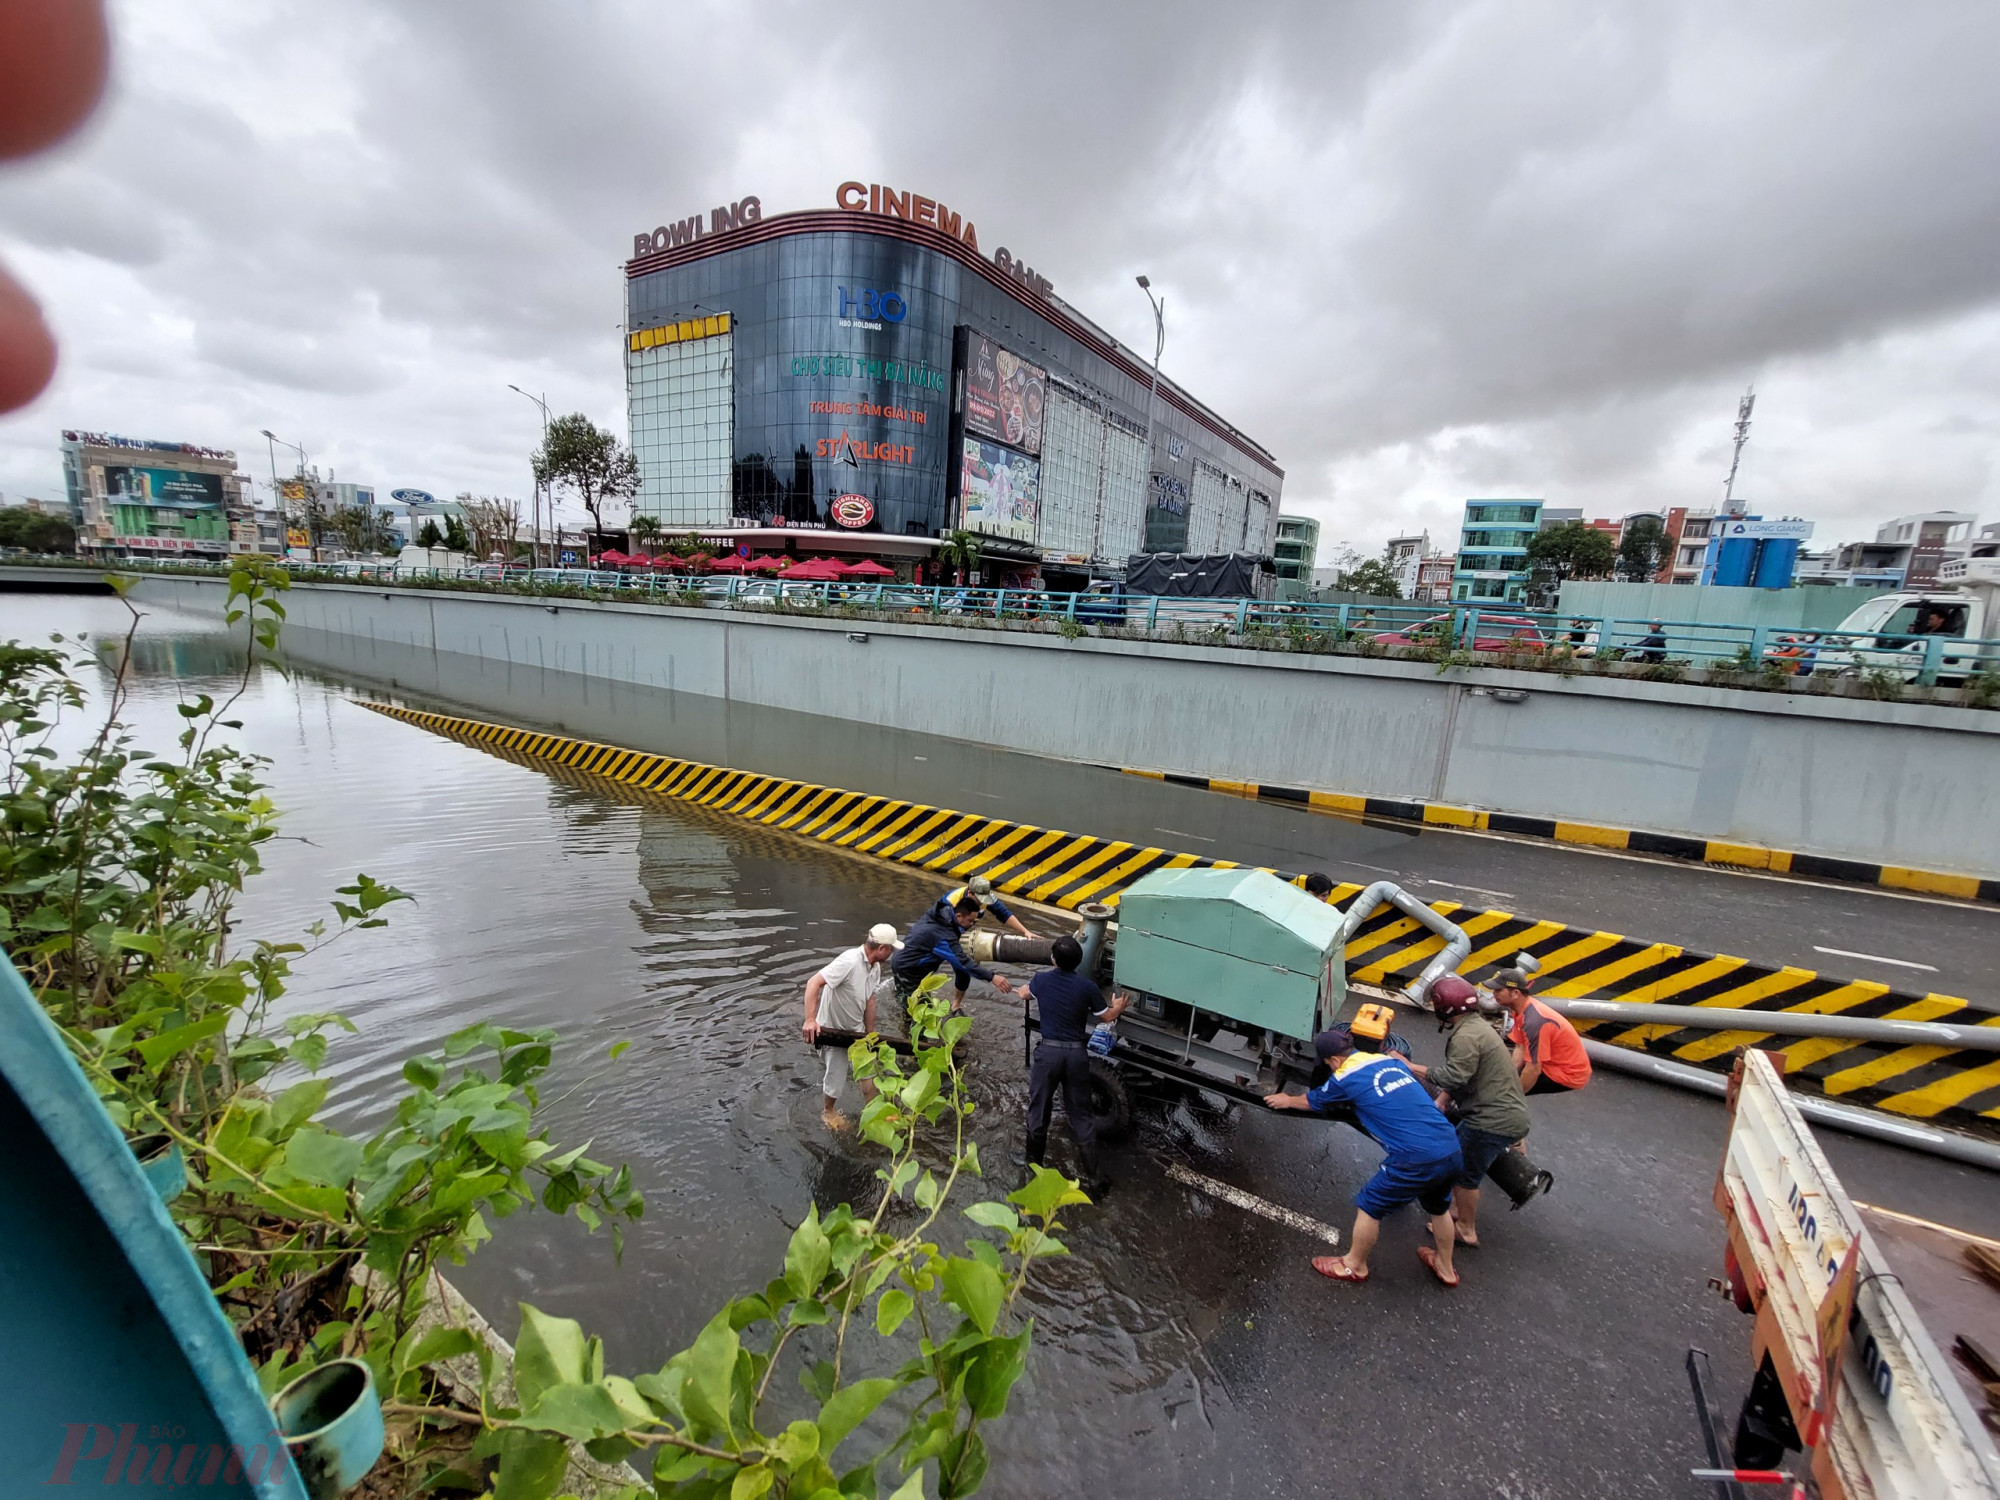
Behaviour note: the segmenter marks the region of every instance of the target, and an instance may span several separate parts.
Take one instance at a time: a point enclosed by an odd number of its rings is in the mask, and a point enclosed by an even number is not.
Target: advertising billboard
[[[1040,460],[967,435],[963,441],[960,481],[960,525],[970,531],[1027,542],[1035,539],[1039,510]]]
[[[967,331],[965,353],[965,385],[963,419],[966,433],[1015,448],[1038,458],[1041,452],[1044,412],[1048,389],[1047,372],[976,333]]]
[[[104,472],[107,498],[129,504],[133,503],[220,507],[223,502],[221,475],[183,471],[107,465]]]

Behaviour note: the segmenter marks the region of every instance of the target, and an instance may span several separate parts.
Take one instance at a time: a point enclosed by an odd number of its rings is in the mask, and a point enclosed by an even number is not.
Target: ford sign
[[[428,492],[414,488],[399,488],[391,492],[392,500],[403,503],[431,504],[436,503],[435,498]]]
[[[834,500],[830,508],[831,519],[838,525],[850,529],[860,529],[869,525],[875,517],[875,507],[867,497],[851,493],[842,495]]]

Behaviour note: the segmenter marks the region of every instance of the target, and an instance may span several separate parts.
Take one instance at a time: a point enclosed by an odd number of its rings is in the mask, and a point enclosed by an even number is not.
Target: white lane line
[[[1917,962],[1885,957],[1858,952],[1814,945],[1814,951],[1824,954],[1933,973],[1940,971],[1934,966]]]
[[[1203,842],[1215,843],[1216,839],[1175,830],[1156,827],[1155,831],[1174,837],[1192,839]]]
[[[1170,1161],[1166,1167],[1167,1175],[1172,1179],[1240,1208],[1296,1230],[1316,1237],[1335,1247],[1340,1245],[1340,1231],[1329,1225],[1270,1202],[1244,1191]]]
[[[1428,879],[1423,883],[1447,889],[1458,890],[1495,898],[1505,902],[1514,902],[1517,898],[1513,893],[1472,886],[1449,881],[1434,879]]]

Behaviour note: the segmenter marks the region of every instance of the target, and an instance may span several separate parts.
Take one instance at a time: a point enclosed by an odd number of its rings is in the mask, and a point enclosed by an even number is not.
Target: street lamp
[[[543,486],[540,476],[535,475],[534,496],[532,501],[534,537],[533,553],[536,566],[540,565],[540,542],[542,522],[542,500]],[[544,452],[547,444],[550,421],[549,407],[544,397],[534,395],[510,383],[507,388],[524,396],[540,408],[543,422]],[[553,503],[551,495],[549,507],[551,521],[553,521]]]
[[[1146,483],[1149,489],[1152,473],[1156,398],[1160,364],[1164,346],[1164,296],[1154,297],[1148,276],[1141,274],[1136,277],[1137,284],[1147,296],[1155,318],[1156,328],[1156,346],[1151,375],[1146,430],[1145,460],[1146,464]],[[1143,495],[1142,507],[1150,505],[1151,495]]]

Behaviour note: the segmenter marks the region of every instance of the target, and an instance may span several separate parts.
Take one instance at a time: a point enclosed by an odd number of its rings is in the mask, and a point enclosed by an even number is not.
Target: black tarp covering
[[[1252,554],[1197,555],[1168,553],[1132,554],[1126,565],[1125,587],[1129,593],[1187,598],[1264,598],[1271,592],[1266,558]]]

